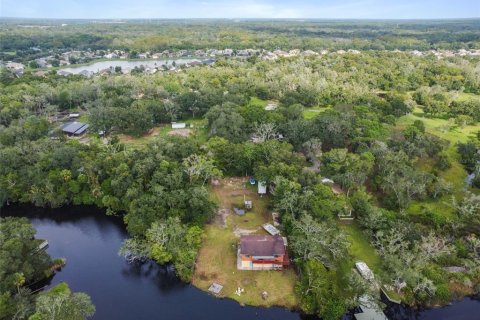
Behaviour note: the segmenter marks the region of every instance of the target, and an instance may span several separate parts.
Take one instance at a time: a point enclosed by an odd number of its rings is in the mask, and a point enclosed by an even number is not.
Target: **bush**
[[[444,284],[448,281],[448,277],[446,273],[443,269],[439,267],[434,265],[429,265],[423,272],[424,275],[428,278],[433,281],[436,286]]]
[[[438,229],[442,227],[447,223],[447,219],[440,213],[434,212],[427,209],[424,209],[419,216],[419,218],[423,224],[432,226],[436,229]]]
[[[465,247],[465,242],[461,239],[459,239],[455,241],[455,246],[458,258],[468,258],[469,252],[466,246]]]
[[[452,296],[452,294],[447,284],[442,284],[437,286],[437,291],[436,289],[435,297],[443,302],[448,302],[451,300]]]
[[[475,123],[475,121],[471,116],[465,115],[460,115],[455,118],[455,123],[460,126],[463,127],[469,125],[471,125]]]
[[[472,181],[472,186],[480,189],[480,174],[476,174],[475,178]]]
[[[438,159],[436,163],[436,167],[440,170],[444,171],[450,169],[452,166],[452,164],[448,156],[444,153],[440,153],[438,157]]]

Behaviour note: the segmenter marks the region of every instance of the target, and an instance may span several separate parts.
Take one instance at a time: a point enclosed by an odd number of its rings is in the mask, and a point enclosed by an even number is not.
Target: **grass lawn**
[[[346,233],[351,244],[349,248],[349,253],[352,258],[352,267],[354,262],[361,261],[365,262],[374,273],[376,275],[376,279],[380,279],[379,275],[382,275],[381,261],[380,257],[377,253],[374,248],[370,243],[368,239],[364,234],[360,228],[356,223],[347,224],[343,224],[339,222],[339,227]],[[384,287],[384,292],[392,299],[398,301],[402,299],[401,295],[397,294],[397,293]]]
[[[355,223],[347,224],[339,223],[339,228],[346,233],[351,244],[349,248],[349,253],[355,262],[359,261],[363,261],[377,274],[381,272],[381,263],[380,258],[375,251],[374,247],[370,243],[366,236],[363,233],[359,226]]]
[[[260,198],[251,188],[246,188],[244,179],[234,178],[222,179],[222,185],[212,187],[212,198],[216,199],[219,204],[220,211],[230,208],[230,214],[223,216],[217,216],[214,222],[206,226],[204,241],[198,254],[194,277],[192,281],[193,285],[203,290],[207,290],[212,283],[216,282],[224,286],[220,296],[231,298],[243,304],[259,306],[282,306],[292,308],[298,305],[294,291],[296,280],[296,274],[292,268],[281,271],[243,271],[237,270],[236,257],[239,239],[234,231],[248,232],[262,234],[267,234],[260,226],[266,222],[271,222],[271,213],[267,210],[268,202],[268,197]],[[253,209],[247,212],[245,216],[237,216],[231,213],[233,206],[241,206],[244,192],[248,200],[253,200]],[[245,290],[240,297],[234,293],[239,286]],[[264,300],[261,296],[262,291],[268,292],[268,297]]]
[[[411,124],[416,120],[420,120],[424,122],[427,132],[435,135],[452,143],[463,142],[467,142],[471,136],[475,135],[480,129],[480,125],[469,125],[464,127],[460,127],[448,120],[444,119],[426,117],[422,109],[416,107],[414,112],[400,118],[397,124],[397,129],[402,129]]]
[[[329,107],[325,107],[317,106],[316,107],[304,108],[303,115],[305,120],[306,119],[312,119],[316,117],[319,114],[329,109]]]
[[[268,101],[266,100],[261,99],[257,97],[251,97],[250,100],[250,104],[259,105],[263,107],[265,107],[268,103]]]
[[[174,131],[176,129],[172,129],[170,124],[162,124],[158,126],[153,128],[139,137],[136,137],[124,134],[120,134],[118,135],[121,142],[129,148],[137,149],[143,147],[153,140],[157,137],[165,136]],[[186,122],[188,128],[193,124],[192,134],[202,143],[207,142],[208,136],[207,129],[203,128],[206,124],[206,120],[202,118],[193,118],[181,122]]]
[[[467,93],[461,92],[460,94],[459,92],[456,100],[459,101],[476,100],[480,100],[480,95],[473,94],[471,93]]]

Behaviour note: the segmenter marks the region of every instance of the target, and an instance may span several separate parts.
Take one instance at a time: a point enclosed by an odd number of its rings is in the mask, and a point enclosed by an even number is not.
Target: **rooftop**
[[[240,253],[242,254],[254,256],[264,256],[281,255],[285,254],[285,247],[283,239],[281,236],[257,235],[246,235],[241,237],[240,242]]]
[[[89,126],[89,125],[84,123],[73,121],[75,122],[69,122],[62,126],[62,131],[69,134],[81,134],[86,131],[86,130]]]

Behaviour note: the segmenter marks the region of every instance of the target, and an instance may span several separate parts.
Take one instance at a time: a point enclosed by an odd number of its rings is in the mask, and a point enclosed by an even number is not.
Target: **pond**
[[[179,320],[202,319],[306,319],[304,315],[281,308],[242,307],[235,301],[228,299],[218,299],[196,288],[177,279],[172,269],[152,263],[137,265],[128,264],[117,252],[122,242],[128,236],[120,218],[107,216],[100,209],[81,207],[69,207],[53,210],[45,210],[27,207],[9,207],[1,212],[2,216],[11,215],[28,217],[37,230],[37,238],[49,239],[48,253],[53,257],[66,257],[67,265],[52,278],[50,286],[57,284],[62,281],[67,282],[73,291],[82,291],[90,295],[97,309],[94,319],[175,319]],[[424,311],[420,313],[404,308],[389,308],[386,312],[390,319],[458,320],[477,319],[480,312],[480,302],[467,298],[444,308]]]
[[[144,66],[146,68],[155,68],[164,65],[170,66],[175,61],[175,65],[180,65],[188,63],[195,61],[200,61],[197,59],[179,59],[175,60],[115,60],[101,61],[86,65],[82,66],[63,68],[59,69],[59,70],[68,72],[74,74],[79,74],[83,71],[86,71],[96,73],[102,70],[111,68],[120,67],[123,69],[132,69],[136,67]]]

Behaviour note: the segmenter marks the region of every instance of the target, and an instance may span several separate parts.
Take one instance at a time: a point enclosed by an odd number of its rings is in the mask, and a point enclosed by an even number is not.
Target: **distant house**
[[[181,123],[173,122],[171,123],[172,129],[181,129],[186,128],[186,123]]]
[[[267,185],[265,181],[258,181],[258,194],[262,195],[267,193]]]
[[[94,73],[91,71],[85,70],[83,70],[79,72],[79,75],[86,76],[84,77],[89,77],[93,76]]]
[[[6,68],[11,71],[19,70],[20,69],[22,70],[26,67],[23,64],[14,62],[7,62],[5,65]]]
[[[240,238],[240,244],[238,249],[237,262],[237,268],[240,270],[276,270],[281,269],[285,266],[289,265],[289,260],[284,239],[278,235],[274,236],[266,235],[245,235]]]
[[[69,122],[62,126],[61,128],[64,133],[71,136],[76,136],[81,135],[85,133],[89,126],[90,125],[79,122],[73,121],[75,122]]]
[[[191,67],[196,66],[197,66],[202,64],[203,63],[197,60],[195,60],[190,62],[186,65],[193,66]]]
[[[215,64],[215,59],[205,59],[207,60],[203,60],[202,63],[206,65],[211,66]]]
[[[57,73],[60,76],[67,76],[72,75],[72,73],[68,71],[64,70],[58,70]]]

